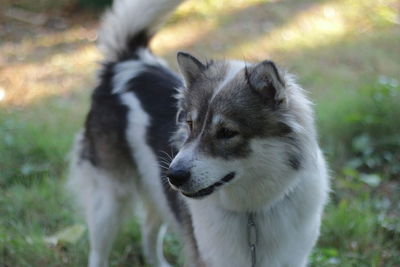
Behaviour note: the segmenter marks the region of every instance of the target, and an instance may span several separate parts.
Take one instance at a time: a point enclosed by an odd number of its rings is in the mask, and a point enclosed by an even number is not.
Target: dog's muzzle
[[[215,189],[216,189],[229,182],[235,177],[235,172],[230,172],[217,182],[209,186],[194,193],[190,193],[181,191],[182,194],[187,197],[192,198],[202,198],[209,195],[215,191]]]

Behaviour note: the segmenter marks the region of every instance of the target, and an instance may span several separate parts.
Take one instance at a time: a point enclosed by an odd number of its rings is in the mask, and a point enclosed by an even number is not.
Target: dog
[[[293,76],[268,59],[259,63],[221,60],[204,62],[187,53],[177,53],[177,60],[181,76],[169,69],[165,62],[150,51],[149,42],[160,26],[181,1],[175,0],[116,0],[105,16],[99,33],[99,45],[105,56],[92,97],[91,107],[82,130],[77,136],[73,149],[68,184],[83,208],[89,231],[90,246],[89,267],[108,266],[108,259],[113,241],[124,218],[135,207],[140,216],[143,253],[148,264],[155,266],[169,266],[162,253],[162,241],[167,225],[179,236],[184,246],[185,265],[219,267],[306,266],[308,257],[318,237],[323,209],[327,201],[329,188],[328,168],[318,143],[311,103]]]

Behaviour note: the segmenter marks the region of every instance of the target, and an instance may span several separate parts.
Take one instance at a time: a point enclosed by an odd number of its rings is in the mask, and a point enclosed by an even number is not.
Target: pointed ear
[[[178,52],[177,56],[177,60],[180,71],[184,78],[186,83],[186,87],[190,87],[193,82],[198,76],[202,72],[206,69],[206,66],[197,59],[191,55],[187,53],[182,52]]]
[[[279,105],[285,102],[285,85],[277,67],[274,62],[267,60],[258,64],[253,67],[246,69],[246,78],[250,88],[263,97],[268,103],[272,103],[276,105]]]

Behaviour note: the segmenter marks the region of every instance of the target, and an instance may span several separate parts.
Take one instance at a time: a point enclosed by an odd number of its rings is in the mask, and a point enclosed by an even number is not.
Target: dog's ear
[[[246,68],[246,78],[250,88],[260,95],[269,103],[276,105],[280,105],[286,101],[285,92],[285,85],[278,68],[273,61],[266,60],[252,67]]]
[[[182,52],[178,52],[177,56],[177,60],[180,71],[182,74],[184,78],[186,83],[186,87],[190,87],[193,82],[206,68],[206,66],[197,59],[191,55],[187,53]]]

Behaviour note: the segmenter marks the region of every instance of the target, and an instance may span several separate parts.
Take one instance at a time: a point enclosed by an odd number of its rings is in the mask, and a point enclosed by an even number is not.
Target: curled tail
[[[99,34],[99,46],[104,54],[107,61],[115,61],[125,57],[133,57],[139,48],[147,47],[149,42],[158,29],[168,16],[183,0],[114,0],[112,8],[104,15]]]

